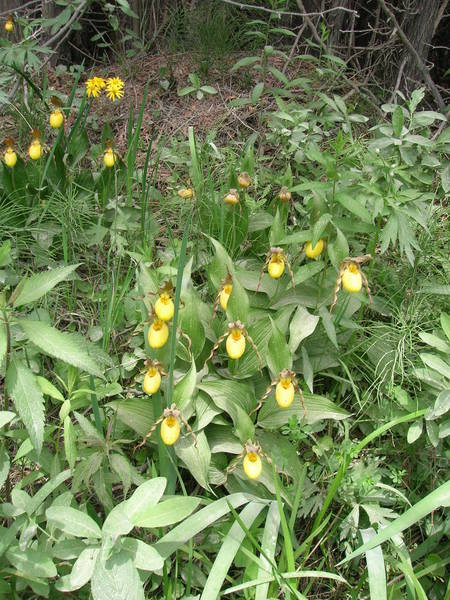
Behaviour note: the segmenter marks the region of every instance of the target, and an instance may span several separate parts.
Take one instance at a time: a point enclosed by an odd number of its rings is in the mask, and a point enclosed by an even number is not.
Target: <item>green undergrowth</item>
[[[445,116],[421,108],[423,89],[382,107],[386,118],[376,121],[336,94],[315,91],[311,81],[302,80],[306,99],[298,103],[288,79],[269,62],[273,52],[266,48],[259,58],[235,65],[235,70],[256,67],[263,80],[239,103],[258,105],[264,94],[273,97],[274,108],[262,113],[254,133],[243,128],[235,141],[224,146],[214,131],[200,137],[189,127],[187,138],[163,139],[155,128],[142,164],[136,161],[148,87],[140,107],[129,111],[125,152],[115,151],[113,125],[105,125],[99,142],[88,124],[97,107],[78,81],[61,102],[67,123],[55,132],[47,127],[50,100],[30,89],[43,151],[38,161],[28,157],[29,133],[22,120],[17,122],[16,165],[0,165],[0,491],[0,595],[12,598],[177,598],[210,600],[225,597],[261,600],[271,598],[444,598],[448,557],[447,483],[450,336],[447,201],[449,186],[449,128],[436,132]],[[167,293],[175,311],[167,321],[168,337],[160,349],[151,344],[158,298]],[[159,429],[165,418],[175,418],[182,429],[174,445],[165,445]],[[150,368],[161,373],[162,385],[149,396],[142,387]],[[277,403],[283,382],[293,386],[293,399],[285,408]],[[246,348],[237,358],[229,348],[229,335]],[[250,454],[262,471],[252,480],[247,469]],[[361,284],[352,290],[348,284],[350,264]],[[342,68],[310,59],[318,70]],[[278,278],[271,277],[274,262],[282,266]],[[109,148],[115,164],[104,165]],[[311,258],[308,245],[322,250]]]

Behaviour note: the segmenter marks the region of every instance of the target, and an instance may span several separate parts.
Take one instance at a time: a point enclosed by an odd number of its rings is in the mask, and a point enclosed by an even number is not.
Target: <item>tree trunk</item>
[[[12,14],[17,6],[17,1],[15,0],[0,0],[0,13],[5,13],[10,10]]]
[[[449,0],[414,0],[410,14],[401,25],[406,36],[417,51],[423,62],[427,63],[431,42],[439,22],[442,17]],[[423,77],[418,67],[416,62],[407,49],[404,49],[399,63],[406,59],[404,74],[407,81],[411,79],[414,87],[414,82],[422,81]]]
[[[130,16],[130,24],[133,31],[136,36],[140,38],[141,31],[140,27],[143,16],[143,11],[141,5],[140,0],[131,0],[130,5],[131,9],[138,15],[137,19]]]

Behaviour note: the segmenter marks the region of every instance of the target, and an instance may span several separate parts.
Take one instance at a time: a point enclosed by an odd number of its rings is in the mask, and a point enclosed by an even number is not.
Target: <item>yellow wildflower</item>
[[[92,96],[97,99],[102,89],[105,87],[106,83],[104,79],[100,77],[94,77],[86,80],[86,89],[88,97]]]
[[[7,20],[4,25],[4,28],[7,33],[12,32],[14,29],[14,25],[12,15],[9,15]]]
[[[109,99],[114,102],[116,99],[120,99],[124,95],[123,86],[124,88],[124,83],[121,79],[117,77],[108,78],[106,82],[106,94]]]

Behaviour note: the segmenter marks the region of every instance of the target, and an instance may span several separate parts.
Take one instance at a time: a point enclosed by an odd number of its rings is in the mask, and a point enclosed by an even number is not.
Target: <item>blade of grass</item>
[[[291,532],[285,516],[281,499],[279,478],[274,465],[272,464],[274,483],[276,494],[276,498],[280,517],[283,536],[283,542],[284,556],[287,565],[288,571],[295,571],[295,561],[292,540]],[[289,600],[290,594],[286,589],[286,599]]]
[[[387,600],[386,577],[385,567],[383,553],[380,545],[366,553],[366,559],[368,572],[370,595],[372,600]],[[367,529],[361,530],[360,531],[363,542],[369,541],[376,533],[372,526]]]
[[[260,559],[262,564],[258,569],[257,580],[263,579],[272,572],[271,561],[273,564],[275,555],[276,545],[280,523],[280,515],[277,503],[273,502],[270,506],[268,512],[261,545]],[[269,581],[256,588],[255,600],[267,600],[269,585]]]
[[[338,575],[324,571],[316,570],[318,571],[305,571],[285,572],[281,574],[281,577],[286,580],[293,579],[310,578],[317,579],[322,578],[337,581],[348,585],[348,582],[342,577]],[[226,595],[256,586],[274,581],[274,577],[270,576],[267,576],[263,579],[255,579],[226,589],[222,594]],[[305,599],[304,595],[295,590],[299,598]]]
[[[321,533],[325,528],[331,518],[331,513],[328,513],[320,525],[311,533],[309,535],[295,551],[294,556],[296,560],[305,550],[305,548],[309,548],[311,541]]]
[[[170,405],[172,400],[173,390],[173,383],[174,367],[176,355],[176,347],[177,337],[176,333],[180,301],[183,273],[186,261],[186,251],[192,215],[192,209],[187,218],[184,230],[178,263],[176,285],[174,303],[173,330],[172,332],[170,354],[168,383],[167,394],[167,404]]]
[[[289,527],[291,531],[293,531],[300,502],[302,494],[304,481],[306,476],[307,470],[307,466],[305,462],[300,473],[299,479],[297,484],[296,493],[292,507],[291,513],[289,521]]]
[[[201,596],[201,600],[216,600],[219,596],[222,585],[239,548],[245,537],[245,531],[241,526],[239,522],[235,521],[228,533],[225,537],[210,571]],[[250,527],[265,505],[258,502],[251,502],[241,511],[240,518],[247,528],[251,528]]]
[[[93,411],[95,423],[97,429],[103,436],[103,429],[99,409],[98,401],[97,396],[95,392],[95,388],[94,379],[92,375],[90,375],[89,383],[91,391],[91,406]]]

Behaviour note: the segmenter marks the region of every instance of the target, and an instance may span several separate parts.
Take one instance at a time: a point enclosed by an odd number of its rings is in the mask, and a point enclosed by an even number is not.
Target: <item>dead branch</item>
[[[269,13],[278,15],[295,16],[299,17],[314,16],[323,16],[328,13],[338,11],[340,10],[354,15],[359,16],[355,10],[344,7],[335,7],[317,12],[306,13],[304,8],[302,13],[287,11],[283,11],[274,9],[270,9],[262,6],[253,5],[249,5],[241,2],[237,0],[221,0],[222,2],[239,7],[241,9],[245,9],[258,10]]]

